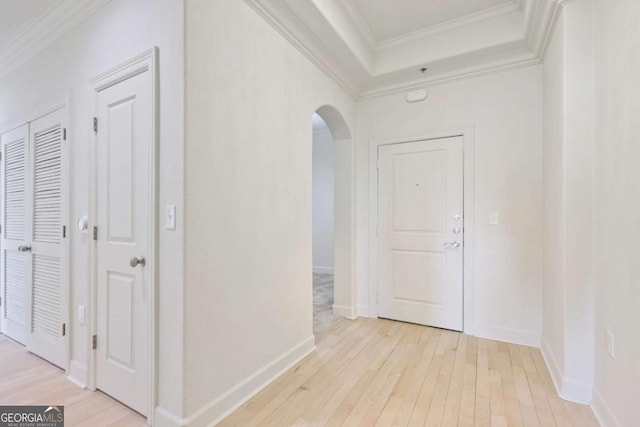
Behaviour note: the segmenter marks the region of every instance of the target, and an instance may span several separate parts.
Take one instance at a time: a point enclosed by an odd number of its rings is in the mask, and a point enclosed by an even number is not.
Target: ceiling
[[[8,75],[50,44],[111,0],[0,0],[0,79]]]
[[[570,0],[243,0],[323,71],[356,99],[404,90],[507,69],[540,63],[550,33],[563,5]],[[9,73],[110,0],[0,0],[0,79]]]
[[[532,65],[540,63],[550,33],[563,5],[572,0],[291,0],[243,0],[322,70],[356,98],[364,98],[503,70]]]
[[[344,6],[351,9],[360,16],[377,42],[384,41],[438,25],[450,21],[487,11],[496,7],[512,4],[511,0],[405,0],[401,1],[395,0],[340,0]]]
[[[47,7],[53,1],[49,0],[0,0],[0,45],[4,45],[7,40],[12,39],[18,29],[22,28],[29,20],[38,15],[42,9]]]

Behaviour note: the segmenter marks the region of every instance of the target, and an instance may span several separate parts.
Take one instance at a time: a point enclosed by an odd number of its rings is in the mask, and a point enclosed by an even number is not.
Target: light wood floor
[[[476,338],[454,332],[391,321],[362,318],[354,321],[340,320],[318,340],[317,350],[223,421],[221,426],[305,426],[309,425],[382,426],[402,425],[451,426],[598,426],[589,407],[564,401],[557,396],[539,350]],[[0,405],[65,405],[66,426],[145,426],[145,419],[125,406],[101,393],[81,389],[67,380],[61,370],[26,351],[23,347],[0,335]]]
[[[141,426],[146,425],[146,419],[122,404],[99,392],[92,392],[78,387],[66,379],[63,371],[27,351],[21,346],[4,336],[0,334],[0,405],[63,405],[65,414],[65,426],[85,426],[89,427],[108,426]]]
[[[476,338],[454,332],[391,321],[361,318],[354,321],[340,320],[318,340],[317,350],[225,419],[220,426],[318,426],[322,425],[367,426],[419,425],[436,426],[572,426],[586,427],[598,425],[589,407],[564,401],[557,396],[541,354],[537,349]]]

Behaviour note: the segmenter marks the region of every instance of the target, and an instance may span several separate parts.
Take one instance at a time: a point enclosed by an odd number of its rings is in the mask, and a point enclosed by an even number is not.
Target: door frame
[[[463,137],[463,200],[464,208],[463,228],[464,232],[463,261],[463,332],[470,335],[474,334],[474,211],[474,125],[451,128],[431,130],[416,135],[379,140],[371,139],[369,147],[370,154],[369,165],[369,194],[370,198],[369,211],[370,220],[369,225],[369,317],[378,317],[378,240],[377,234],[378,222],[378,163],[380,147],[390,145],[454,137]]]
[[[150,277],[150,303],[148,316],[149,348],[148,386],[149,398],[147,420],[152,426],[157,398],[157,287],[158,267],[157,263],[158,221],[158,142],[159,109],[158,104],[158,48],[154,47],[97,76],[90,81],[91,98],[94,104],[93,117],[98,117],[97,104],[99,92],[145,72],[149,72],[149,81],[151,118],[150,129],[152,140],[150,167],[152,178],[149,183],[151,214],[149,221],[150,250],[147,260]],[[97,243],[91,237],[92,228],[97,225],[98,206],[97,133],[93,131],[93,122],[91,122],[92,143],[89,150],[91,167],[90,177],[89,238],[91,243],[90,248],[89,312],[87,317],[89,324],[87,331],[86,342],[88,366],[88,389],[95,391],[97,387],[96,381],[97,351],[92,348],[92,337],[97,334]]]

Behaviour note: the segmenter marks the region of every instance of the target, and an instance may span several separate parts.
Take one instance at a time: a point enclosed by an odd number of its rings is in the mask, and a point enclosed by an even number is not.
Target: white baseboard
[[[315,339],[313,335],[301,342],[245,379],[186,418],[182,418],[161,407],[156,407],[154,424],[163,427],[180,427],[184,426],[195,427],[211,426],[217,424],[284,373],[312,352],[315,348]]]
[[[188,419],[177,416],[170,411],[165,408],[159,406],[155,408],[154,419],[154,427],[179,427],[186,426],[188,422]]]
[[[86,388],[88,376],[86,366],[81,364],[76,361],[71,361],[67,378],[71,382],[81,388]]]
[[[368,317],[366,318],[372,317],[370,314],[369,307],[367,306],[358,306],[357,308],[357,312],[359,317]]]
[[[334,269],[335,268],[331,267],[313,266],[313,273],[324,274],[334,274]]]
[[[565,400],[581,404],[590,404],[592,401],[593,385],[573,380],[564,376],[557,359],[547,342],[543,337],[540,349],[544,360],[551,377],[558,396]]]
[[[604,397],[595,386],[593,392],[593,399],[591,407],[597,420],[602,427],[621,427],[623,424],[618,420],[610,406]]]
[[[345,317],[352,320],[358,318],[358,308],[351,306],[333,305],[332,310],[333,308],[333,315],[341,317]]]
[[[475,324],[475,336],[483,338],[515,344],[539,348],[541,339],[540,333],[524,330],[520,330],[494,326]]]
[[[562,378],[561,370],[557,360],[546,339],[543,338],[541,343],[540,350],[550,375],[556,391],[559,395],[561,390]]]
[[[581,404],[590,405],[593,400],[593,385],[584,383],[565,377],[562,381],[561,389],[559,396],[565,400]]]

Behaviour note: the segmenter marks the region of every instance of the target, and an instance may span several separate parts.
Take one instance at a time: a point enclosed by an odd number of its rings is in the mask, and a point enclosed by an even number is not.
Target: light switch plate
[[[498,225],[499,223],[499,212],[495,211],[491,211],[493,212],[489,212],[489,225]]]
[[[84,306],[79,306],[78,309],[78,323],[81,325],[85,325],[86,321],[86,307]]]
[[[166,206],[165,215],[165,228],[168,230],[175,230],[176,228],[176,206],[174,205],[168,205]]]

